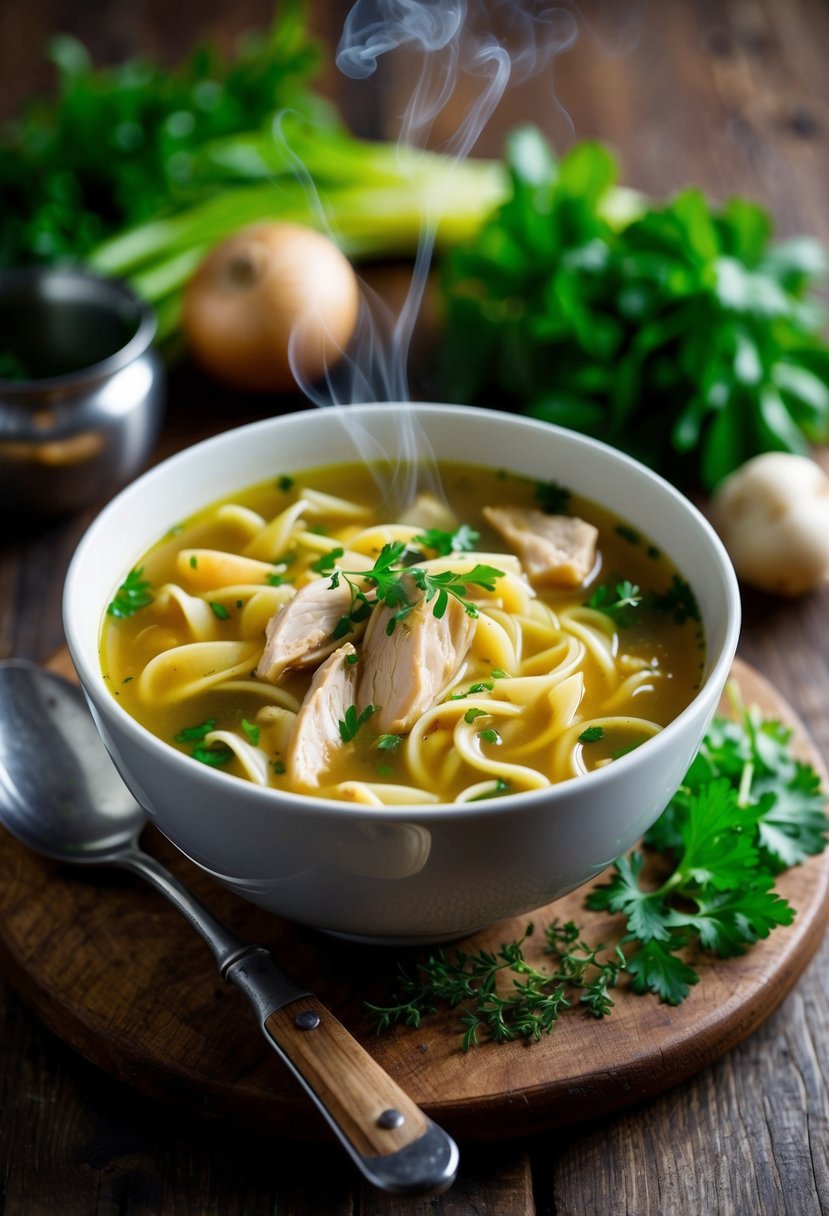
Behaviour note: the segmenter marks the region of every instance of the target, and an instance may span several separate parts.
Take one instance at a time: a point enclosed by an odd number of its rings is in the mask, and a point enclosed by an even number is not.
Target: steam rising
[[[541,7],[530,0],[356,0],[346,19],[335,59],[340,70],[352,79],[365,80],[374,74],[382,57],[398,51],[420,58],[416,81],[401,121],[399,146],[425,147],[459,85],[472,86],[475,98],[454,130],[434,147],[446,156],[446,173],[469,154],[508,86],[550,70],[555,55],[572,47],[578,36],[577,18],[569,7]],[[302,377],[298,336],[291,347],[291,366],[306,395],[318,405],[346,405],[360,401],[409,401],[407,365],[413,330],[421,305],[434,247],[436,223],[420,199],[424,222],[408,294],[399,316],[394,317],[384,303],[364,285],[363,304],[356,334],[345,357],[326,375],[324,384],[311,385]],[[401,435],[401,448],[409,462],[429,459],[424,440],[411,433]],[[412,496],[414,487],[395,487],[391,495],[400,501]],[[365,435],[365,456],[370,461],[378,456],[370,436]],[[307,189],[314,190],[305,170],[297,167]],[[401,425],[412,426],[407,411],[401,411]],[[436,469],[429,488],[440,491]],[[549,104],[557,106],[551,82]]]

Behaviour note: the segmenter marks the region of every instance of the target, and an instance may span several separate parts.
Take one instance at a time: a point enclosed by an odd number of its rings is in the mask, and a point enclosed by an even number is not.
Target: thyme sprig
[[[374,1017],[378,1033],[397,1023],[418,1027],[424,1015],[435,1013],[442,1004],[459,1009],[463,1051],[479,1044],[481,1037],[500,1043],[522,1038],[536,1041],[552,1032],[562,1010],[580,1002],[592,1016],[603,1017],[613,1005],[609,990],[615,986],[625,961],[620,949],[603,961],[599,956],[604,946],[591,947],[581,939],[579,928],[572,922],[554,921],[545,928],[546,948],[555,965],[544,971],[527,961],[523,946],[535,929],[530,923],[520,940],[502,944],[496,952],[483,950],[472,955],[460,950],[447,952],[441,949],[417,966],[413,975],[403,967],[399,968],[397,989],[389,1005],[365,1004]]]

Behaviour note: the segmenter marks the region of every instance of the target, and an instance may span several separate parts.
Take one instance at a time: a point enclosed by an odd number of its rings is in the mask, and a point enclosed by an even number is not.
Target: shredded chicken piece
[[[588,578],[595,564],[598,529],[578,517],[549,515],[537,510],[514,507],[483,507],[483,515],[487,521],[517,553],[531,582],[536,585],[571,587],[579,586]]]
[[[358,704],[361,709],[370,704],[377,708],[371,723],[378,733],[406,734],[422,714],[437,702],[456,676],[468,652],[475,630],[475,622],[456,599],[449,598],[444,616],[435,618],[432,602],[427,603],[422,595],[415,607],[387,634],[387,627],[396,610],[383,605],[374,609],[367,628],[359,664]],[[404,578],[404,586],[409,599],[416,600],[420,593],[412,580]]]
[[[343,617],[349,612],[351,605],[351,592],[344,579],[337,587],[332,588],[328,579],[323,578],[308,584],[302,588],[275,613],[266,626],[266,644],[255,673],[260,679],[276,684],[287,669],[315,666],[334,651],[344,639],[331,637]],[[365,625],[353,625],[346,637],[353,638],[358,637]]]
[[[289,780],[296,785],[308,788],[318,787],[322,776],[327,770],[336,751],[344,745],[338,723],[344,720],[347,708],[355,703],[357,679],[356,651],[352,643],[345,643],[325,660],[315,673],[296,719],[286,750],[286,770]]]

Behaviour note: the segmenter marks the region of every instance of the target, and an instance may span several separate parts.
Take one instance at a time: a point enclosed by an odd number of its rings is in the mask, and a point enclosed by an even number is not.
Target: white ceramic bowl
[[[283,916],[335,933],[391,942],[435,941],[459,936],[482,925],[538,908],[593,877],[640,836],[657,817],[680,783],[720,699],[737,643],[740,615],[737,585],[728,557],[717,537],[699,512],[669,484],[619,452],[577,434],[516,416],[456,406],[383,404],[289,414],[228,432],[184,451],[150,471],[118,495],[92,524],[73,557],[65,588],[64,622],[71,655],[102,735],[123,777],[156,824],[185,854],[239,894]],[[126,714],[104,685],[97,655],[103,612],[116,587],[147,548],[173,524],[213,501],[273,475],[359,459],[365,451],[396,453],[403,433],[429,442],[439,458],[508,469],[542,480],[555,480],[617,513],[670,555],[697,595],[707,641],[707,665],[700,691],[684,712],[652,740],[605,768],[544,790],[459,806],[370,809],[275,792],[197,763],[155,737]]]

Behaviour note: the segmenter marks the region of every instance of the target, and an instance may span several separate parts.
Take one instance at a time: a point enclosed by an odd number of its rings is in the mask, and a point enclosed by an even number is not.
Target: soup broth
[[[379,503],[378,481],[366,465],[328,467],[276,478],[211,506],[176,526],[143,557],[113,597],[102,628],[101,659],[105,680],[126,711],[156,736],[201,762],[270,788],[371,805],[462,802],[537,789],[610,764],[657,733],[686,707],[700,686],[704,663],[704,638],[693,593],[666,555],[623,521],[591,502],[511,473],[449,463],[439,465],[445,502],[425,499],[390,523]],[[443,646],[450,626],[467,638],[443,685],[415,711],[412,723],[389,730],[384,706],[361,695],[371,639],[407,641],[418,612]],[[577,586],[559,586],[528,578],[520,556],[483,514],[488,505],[577,517],[599,529],[595,561]],[[346,604],[309,656],[287,661],[273,676],[263,674],[266,627],[304,588],[311,585]],[[297,758],[300,715],[315,697],[327,734],[304,769]],[[386,585],[366,574],[393,556],[387,567],[398,619],[372,631],[371,615],[392,610],[373,604]],[[324,663],[338,664],[343,695],[320,685]],[[389,679],[396,697],[410,678],[407,669]],[[421,658],[431,663],[437,642],[426,642]],[[474,582],[476,564],[491,571]]]

